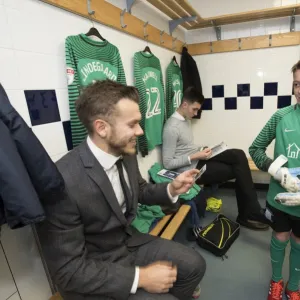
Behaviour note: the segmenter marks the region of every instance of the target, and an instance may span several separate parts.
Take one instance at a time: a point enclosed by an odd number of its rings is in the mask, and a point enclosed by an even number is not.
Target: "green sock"
[[[288,286],[288,290],[292,291],[296,291],[299,289],[300,279],[300,244],[298,243],[291,237],[290,241],[291,241],[290,263],[290,276]]]
[[[272,280],[276,282],[281,281],[279,280],[283,279],[282,274],[282,268],[285,256],[285,249],[289,241],[283,242],[280,241],[275,238],[277,237],[272,236],[270,249],[272,268]]]

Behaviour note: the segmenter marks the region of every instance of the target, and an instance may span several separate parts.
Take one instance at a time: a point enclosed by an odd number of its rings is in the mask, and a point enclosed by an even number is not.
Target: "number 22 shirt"
[[[139,92],[140,102],[139,104],[142,117],[140,124],[144,132],[144,135],[138,138],[138,148],[142,155],[142,156],[146,156],[148,152],[155,148],[155,146],[162,144],[162,133],[165,116],[165,105],[163,80],[160,62],[158,58],[152,54],[147,52],[138,52],[134,54],[134,71],[135,85]]]

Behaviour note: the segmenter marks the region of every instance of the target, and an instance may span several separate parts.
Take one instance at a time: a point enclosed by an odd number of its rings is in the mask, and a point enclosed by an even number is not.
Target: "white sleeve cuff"
[[[278,172],[278,170],[289,160],[283,155],[281,155],[277,157],[275,161],[271,164],[268,170],[268,172],[271,176],[275,177],[277,172]]]
[[[132,287],[130,292],[131,294],[135,294],[137,290],[139,281],[139,267],[135,267],[135,275]]]
[[[188,158],[189,164],[191,164],[191,160],[189,155]]]
[[[179,196],[178,195],[174,197],[172,197],[171,193],[170,195],[169,186],[171,184],[168,184],[167,188],[167,192],[170,200],[171,200],[172,203],[176,203],[178,200]]]

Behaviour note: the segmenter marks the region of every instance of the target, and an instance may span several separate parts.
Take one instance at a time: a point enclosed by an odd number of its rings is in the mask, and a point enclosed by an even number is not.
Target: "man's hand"
[[[191,158],[189,159],[194,160],[207,160],[211,157],[212,153],[211,149],[209,148],[205,148],[204,150],[197,152],[189,157]]]
[[[195,169],[191,169],[193,170],[186,171],[177,176],[169,185],[169,191],[172,197],[174,197],[178,195],[186,193],[192,186],[193,185],[195,181],[195,177],[199,172],[199,170]]]
[[[172,288],[174,283],[177,279],[177,270],[176,266],[172,266],[171,262],[159,261],[145,267],[140,267],[140,271],[138,288],[142,288],[150,293],[168,293],[170,288]]]

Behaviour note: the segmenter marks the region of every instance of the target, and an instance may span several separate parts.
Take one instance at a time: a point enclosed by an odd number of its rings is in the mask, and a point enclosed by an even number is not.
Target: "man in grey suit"
[[[56,195],[52,202],[45,203],[47,219],[38,229],[43,251],[53,278],[65,300],[106,300],[113,299],[148,300],[152,299],[171,300],[186,300],[190,298],[203,276],[206,268],[205,261],[195,250],[174,242],[140,233],[130,225],[136,214],[138,202],[148,205],[172,206],[177,200],[179,194],[184,193],[192,186],[197,170],[191,170],[183,173],[170,184],[149,184],[141,177],[136,157],[136,140],[143,132],[139,124],[141,117],[138,104],[139,98],[136,88],[109,81],[98,81],[83,91],[76,103],[77,114],[87,130],[88,138],[56,163],[65,181],[65,191],[60,195]],[[76,133],[76,126],[72,129]]]

